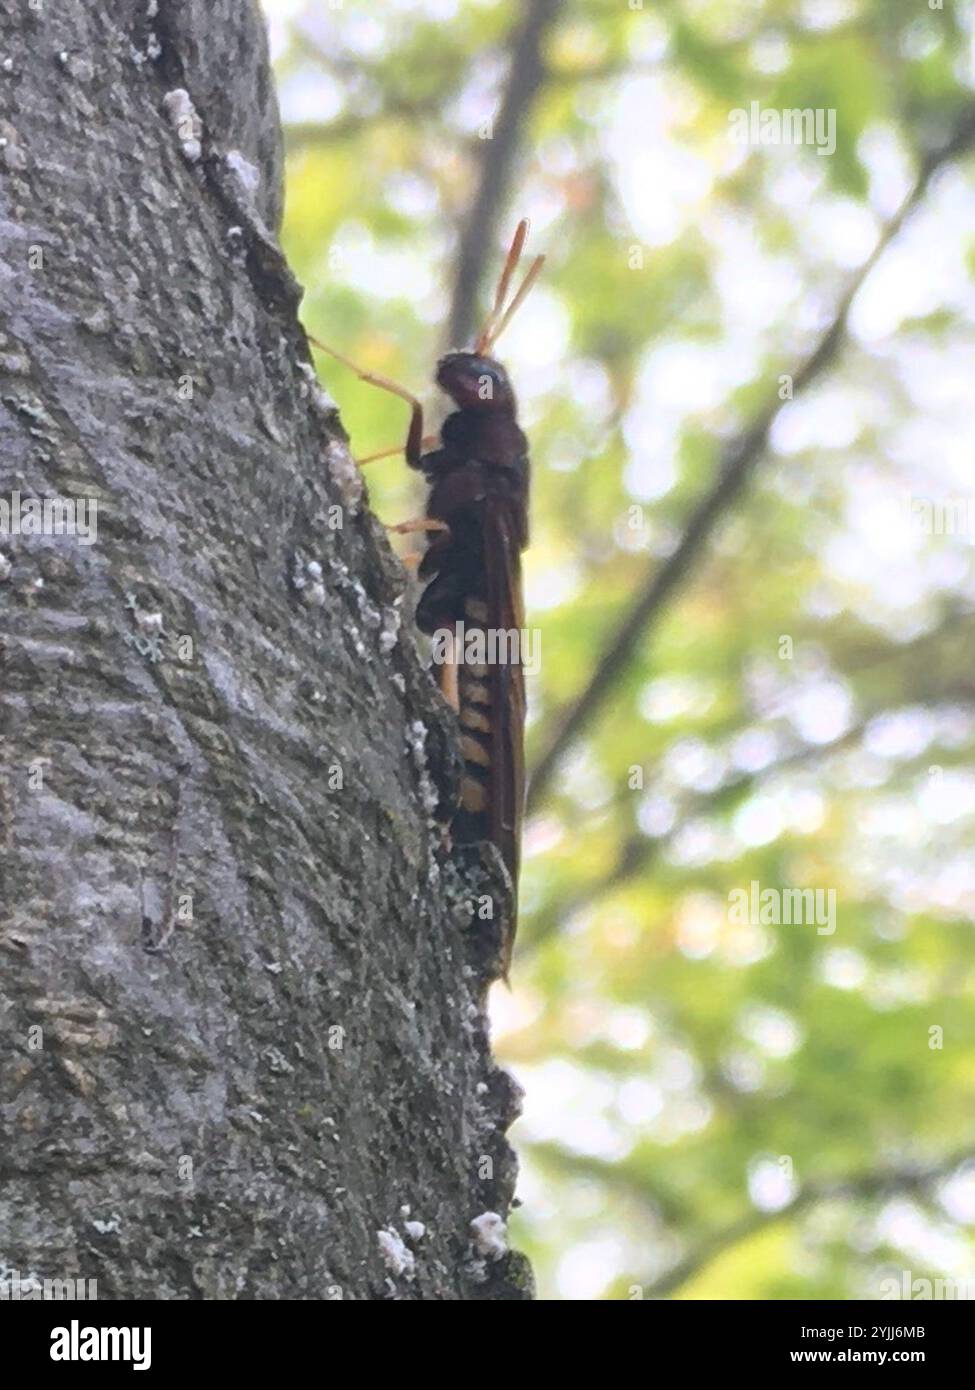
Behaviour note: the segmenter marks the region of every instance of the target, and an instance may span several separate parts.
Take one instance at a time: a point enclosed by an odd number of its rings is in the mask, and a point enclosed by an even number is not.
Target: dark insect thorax
[[[469,598],[488,601],[487,565],[514,560],[527,543],[528,466],[527,441],[511,412],[476,413],[460,410],[447,417],[441,432],[442,447],[424,456],[419,463],[430,484],[426,516],[445,522],[450,530],[441,537],[435,532],[419,569],[420,577],[430,579],[417,607],[417,624],[427,634],[469,619],[465,606]],[[503,514],[516,549],[514,558],[485,553],[485,514],[489,509]]]

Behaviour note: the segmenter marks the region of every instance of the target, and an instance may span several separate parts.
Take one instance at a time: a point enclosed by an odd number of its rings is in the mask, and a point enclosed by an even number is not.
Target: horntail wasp
[[[421,531],[431,536],[417,572],[426,582],[415,617],[421,631],[446,637],[438,670],[439,687],[458,715],[464,769],[453,832],[459,843],[493,842],[500,851],[512,883],[512,914],[504,936],[503,973],[506,979],[515,933],[524,791],[525,686],[520,642],[524,629],[520,552],[528,545],[529,457],[527,439],[517,424],[515,395],[504,367],[489,354],[541,272],[545,257],[536,256],[509,303],[508,296],[529,230],[525,219],[518,226],[500,274],[492,309],[471,351],[450,351],[437,364],[436,381],[457,407],[441,427],[439,446],[423,453],[425,445],[439,441],[423,437],[423,406],[411,392],[384,377],[362,369],[312,336],[310,341],[343,363],[365,381],[400,396],[411,405],[411,418],[404,451],[407,464],[424,475],[429,485],[425,517],[389,528],[398,532]],[[478,648],[486,653],[512,655],[512,660],[467,661],[452,637],[459,632],[466,634],[465,649]],[[361,464],[401,451],[395,449],[361,459]]]

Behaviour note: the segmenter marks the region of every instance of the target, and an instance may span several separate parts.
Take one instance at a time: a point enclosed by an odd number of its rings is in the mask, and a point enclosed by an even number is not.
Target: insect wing
[[[492,709],[490,796],[491,837],[501,850],[517,896],[525,786],[524,735],[526,701],[521,642],[524,625],[520,552],[525,529],[523,507],[513,500],[489,497],[484,504],[484,546],[488,618],[486,626],[499,630],[496,635],[498,660],[490,666]],[[501,660],[502,655],[516,659]]]

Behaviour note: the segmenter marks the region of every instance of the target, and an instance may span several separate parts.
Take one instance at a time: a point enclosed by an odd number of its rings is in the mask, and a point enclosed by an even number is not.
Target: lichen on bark
[[[531,1284],[520,1256],[483,1257],[469,1223],[485,1212],[508,1214],[515,1162],[503,1134],[517,1110],[515,1087],[491,1059],[483,1004],[497,945],[471,903],[503,892],[492,855],[451,849],[446,825],[456,792],[455,729],[412,641],[404,574],[371,514],[338,417],[313,375],[297,313],[300,292],[279,249],[280,139],[262,22],[250,0],[134,0],[109,6],[88,0],[69,6],[21,4],[0,15],[0,495],[94,499],[98,540],[30,534],[0,538],[9,569],[1,580],[0,1265],[29,1276],[97,1278],[100,1298],[522,1298]],[[391,1229],[413,1259],[389,1261]]]

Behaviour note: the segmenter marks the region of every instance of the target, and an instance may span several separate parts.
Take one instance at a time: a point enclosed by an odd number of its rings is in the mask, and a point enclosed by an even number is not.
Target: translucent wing
[[[521,566],[521,550],[525,542],[525,507],[523,501],[496,497],[485,499],[484,519],[485,595],[488,617],[485,627],[505,633],[504,647],[499,644],[499,652],[510,658],[491,665],[488,672],[492,695],[491,757],[488,804],[491,838],[500,850],[512,881],[514,894],[513,919],[506,943],[505,974],[513,946],[520,864],[520,848],[525,789],[524,738],[526,703],[521,637],[524,630]]]

